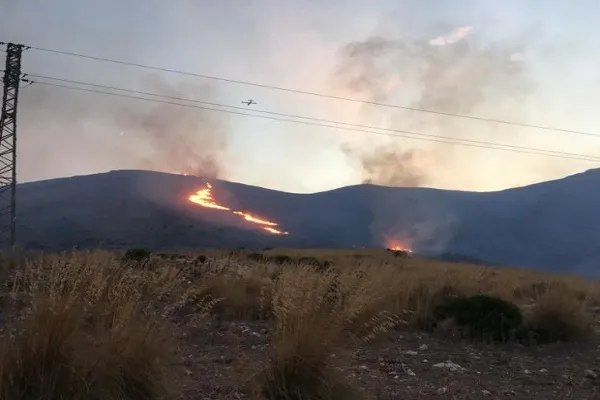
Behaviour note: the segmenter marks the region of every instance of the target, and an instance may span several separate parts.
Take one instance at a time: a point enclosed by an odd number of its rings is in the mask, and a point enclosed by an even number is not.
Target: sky
[[[240,115],[70,90],[44,85],[45,78],[21,90],[19,114],[18,179],[22,182],[124,169],[144,169],[201,175],[298,193],[314,192],[365,182],[393,186],[419,186],[478,191],[498,190],[558,178],[598,167],[600,163],[425,141],[432,135],[589,155],[600,159],[600,104],[600,32],[596,24],[597,1],[579,0],[576,8],[568,0],[376,0],[288,1],[128,0],[0,0],[0,40],[218,77],[407,107],[589,132],[597,136],[534,129],[300,94],[72,57],[30,49],[23,56],[23,73],[111,86],[242,108],[241,102],[251,98],[258,102]],[[258,118],[262,111],[337,121],[383,129],[378,134]],[[413,139],[395,136],[400,131],[414,132]]]

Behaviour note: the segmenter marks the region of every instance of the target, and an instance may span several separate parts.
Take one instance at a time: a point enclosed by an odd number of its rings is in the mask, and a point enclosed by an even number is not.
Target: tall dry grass
[[[262,394],[269,399],[345,399],[362,398],[360,391],[352,387],[337,370],[333,361],[339,362],[363,344],[403,322],[398,316],[375,307],[381,298],[375,286],[365,285],[364,277],[351,271],[346,273],[322,272],[308,266],[289,266],[281,272],[273,289],[272,299],[273,317],[273,350],[268,364],[260,377]]]
[[[548,340],[584,339],[592,333],[590,307],[600,304],[600,285],[573,277],[558,276],[514,269],[489,268],[396,258],[384,253],[294,251],[289,254],[294,257],[314,256],[333,261],[335,266],[323,272],[307,265],[275,265],[214,253],[209,261],[197,270],[187,271],[189,266],[171,260],[124,263],[114,254],[96,251],[57,255],[46,255],[25,263],[11,273],[11,290],[3,293],[2,315],[7,319],[0,342],[0,399],[65,399],[160,399],[172,393],[170,364],[173,353],[172,331],[179,323],[202,322],[209,311],[223,318],[240,319],[260,319],[271,322],[272,347],[268,362],[256,378],[262,396],[271,399],[362,399],[362,393],[342,376],[338,367],[348,362],[353,352],[393,330],[427,328],[436,306],[448,295],[490,294],[515,303],[525,309],[528,322],[540,338]]]
[[[13,285],[3,307],[4,314],[10,312],[11,319],[4,329],[4,335],[0,343],[0,399],[63,400],[67,399],[140,400],[162,399],[170,393],[168,366],[173,353],[170,341],[167,322],[175,304],[185,303],[185,293],[180,292],[183,282],[179,272],[171,266],[152,269],[136,269],[123,264],[112,254],[100,252],[60,255],[47,255],[13,272]]]

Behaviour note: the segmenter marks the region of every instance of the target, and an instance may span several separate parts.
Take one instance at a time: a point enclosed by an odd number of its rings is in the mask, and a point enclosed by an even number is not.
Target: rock
[[[440,363],[434,364],[433,367],[438,368],[447,369],[453,372],[460,372],[465,371],[467,370],[463,367],[449,360],[448,361]]]
[[[418,355],[418,352],[411,350],[409,350],[405,352],[405,354],[410,355]]]
[[[422,344],[419,348],[419,350],[424,351],[428,349],[428,345],[426,344]]]
[[[590,369],[586,369],[584,372],[584,376],[589,379],[593,379],[594,380],[598,378],[598,374],[592,370]]]
[[[493,394],[490,391],[486,390],[482,390],[481,393],[485,396],[490,396]]]

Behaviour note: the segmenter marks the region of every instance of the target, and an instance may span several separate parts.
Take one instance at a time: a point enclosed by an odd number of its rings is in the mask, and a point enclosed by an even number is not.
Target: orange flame
[[[386,245],[390,250],[395,251],[404,251],[410,253],[412,253],[412,249],[410,249],[410,247],[403,243],[397,240],[389,240]]]
[[[207,183],[204,189],[197,191],[195,195],[191,195],[188,199],[192,202],[207,208],[222,210],[228,210],[229,212],[230,208],[217,204],[212,195],[212,185],[209,183]]]
[[[241,216],[247,221],[255,223],[261,225],[276,226],[279,224],[266,220],[264,220],[249,213],[247,213],[239,211],[234,211],[233,213],[237,215]]]
[[[228,207],[217,203],[212,194],[212,185],[208,182],[204,188],[199,190],[194,194],[189,196],[189,201],[206,208],[214,209],[224,211],[228,211],[243,218],[246,221],[254,224],[260,226],[263,230],[272,234],[281,235],[288,235],[289,233],[275,228],[278,224],[244,211],[235,211]]]

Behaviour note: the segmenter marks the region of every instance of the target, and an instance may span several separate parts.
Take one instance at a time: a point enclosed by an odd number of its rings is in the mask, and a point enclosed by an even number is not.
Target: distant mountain
[[[20,184],[17,193],[18,242],[25,247],[52,250],[67,249],[73,246],[119,248],[142,245],[158,249],[174,249],[208,247],[334,247],[385,247],[391,239],[408,245],[417,253],[434,257],[479,260],[483,263],[529,267],[561,272],[572,272],[587,275],[600,275],[600,170],[592,170],[562,179],[502,191],[481,193],[420,188],[394,188],[371,185],[360,185],[312,194],[292,194],[223,181],[212,181],[215,198],[230,207],[245,210],[279,222],[282,228],[290,232],[289,236],[272,236],[231,215],[195,205],[187,200],[188,196],[201,188],[205,181],[201,178],[145,171],[122,170],[98,174]]]

